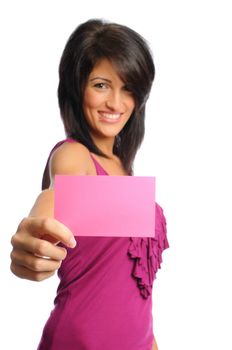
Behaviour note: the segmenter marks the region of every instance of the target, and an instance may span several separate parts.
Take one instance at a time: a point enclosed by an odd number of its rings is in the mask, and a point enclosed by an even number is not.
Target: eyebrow
[[[111,83],[112,81],[106,78],[98,76],[99,77],[95,77],[89,80],[91,81],[91,82],[95,80],[103,80],[107,82]]]

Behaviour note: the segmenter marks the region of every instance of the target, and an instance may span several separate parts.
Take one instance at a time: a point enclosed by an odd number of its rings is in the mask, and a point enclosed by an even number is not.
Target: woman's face
[[[129,119],[135,107],[135,101],[131,92],[127,90],[125,83],[120,78],[111,62],[106,59],[102,59],[95,65],[88,78],[85,90],[84,89],[83,108],[85,117],[91,129],[91,135],[103,138],[114,138],[123,128]]]

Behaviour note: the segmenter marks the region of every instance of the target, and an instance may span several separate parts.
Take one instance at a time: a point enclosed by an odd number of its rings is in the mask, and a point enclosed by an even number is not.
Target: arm
[[[67,255],[66,249],[55,245],[60,242],[69,247],[74,247],[76,242],[71,231],[64,225],[53,218],[54,204],[54,178],[56,174],[86,175],[93,171],[91,159],[88,150],[80,144],[69,144],[63,145],[55,151],[49,163],[50,183],[50,187],[39,194],[30,212],[28,217],[23,219],[20,223],[15,234],[12,237],[11,241],[13,248],[11,254],[11,271],[18,277],[36,281],[41,281],[53,275],[60,266],[62,261]]]
[[[152,348],[152,350],[158,350],[158,347],[155,339],[154,337]]]

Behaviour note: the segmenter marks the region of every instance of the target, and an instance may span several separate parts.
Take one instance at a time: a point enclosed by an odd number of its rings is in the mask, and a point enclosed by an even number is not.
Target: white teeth
[[[101,113],[102,117],[109,119],[115,120],[119,118],[120,116],[120,114],[116,114],[102,113],[102,115]]]

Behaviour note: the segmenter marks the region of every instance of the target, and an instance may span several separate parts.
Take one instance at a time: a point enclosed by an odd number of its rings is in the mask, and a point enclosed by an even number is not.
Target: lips
[[[119,121],[121,117],[121,113],[111,113],[99,112],[100,116],[99,120],[111,123],[115,123]]]

